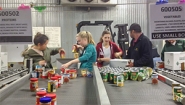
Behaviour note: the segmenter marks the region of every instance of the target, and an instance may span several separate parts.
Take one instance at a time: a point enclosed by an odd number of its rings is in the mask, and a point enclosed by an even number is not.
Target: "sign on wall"
[[[19,44],[21,43],[28,44],[32,43],[32,28],[31,13],[31,9],[22,10],[18,10],[17,8],[15,9],[6,9],[0,10],[0,42],[1,44],[6,43],[15,43]]]
[[[176,39],[180,39],[185,38],[185,5],[176,3],[170,3],[166,4],[160,4],[162,5],[150,4],[149,7],[149,25],[150,31],[149,29],[150,39],[153,40],[163,40]]]

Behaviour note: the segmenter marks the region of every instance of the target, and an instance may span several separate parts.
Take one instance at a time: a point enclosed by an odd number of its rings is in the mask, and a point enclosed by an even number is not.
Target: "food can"
[[[108,77],[108,73],[104,72],[103,73],[103,81],[106,82],[107,82]]]
[[[68,83],[69,82],[70,74],[63,74],[63,83]]]
[[[109,80],[110,76],[110,72],[107,73],[108,77],[107,75],[107,81],[110,82],[110,78]]]
[[[182,94],[182,87],[176,86],[174,88],[173,96],[173,100],[176,100],[176,96],[177,94],[180,98]]]
[[[119,87],[123,87],[124,85],[124,76],[122,75],[118,76],[117,77],[117,86]]]
[[[114,84],[114,73],[110,73],[109,82]]]
[[[48,92],[56,92],[56,85],[55,81],[51,80],[49,80],[48,83]]]
[[[82,77],[86,77],[87,75],[87,69],[81,69],[81,75]]]
[[[114,74],[114,84],[117,84],[117,76],[119,76],[119,74]]]
[[[145,77],[144,73],[140,72],[138,74],[138,81],[141,81],[145,79]]]
[[[132,71],[131,74],[131,80],[132,80],[136,81],[138,77],[138,71]]]
[[[174,91],[174,87],[176,86],[180,86],[180,84],[175,82],[173,83],[172,84],[172,94]]]
[[[74,53],[74,58],[79,58],[79,53]]]
[[[124,73],[123,71],[124,80],[128,80],[129,76],[129,71],[125,71]]]

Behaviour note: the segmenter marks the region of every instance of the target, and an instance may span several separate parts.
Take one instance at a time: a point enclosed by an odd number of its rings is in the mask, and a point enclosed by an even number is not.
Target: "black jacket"
[[[141,34],[137,41],[134,45],[133,47],[134,40],[133,38],[130,44],[130,46],[127,53],[126,59],[134,59],[134,67],[141,67],[145,66],[153,68],[154,67],[152,53],[152,44],[150,40],[145,36],[142,34]]]

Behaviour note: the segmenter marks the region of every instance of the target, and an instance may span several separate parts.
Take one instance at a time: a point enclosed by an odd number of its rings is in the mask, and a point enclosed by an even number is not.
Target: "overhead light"
[[[111,0],[100,0],[103,2],[109,2]]]
[[[92,2],[94,0],[84,0],[87,2]]]
[[[73,2],[77,1],[75,0],[69,0],[67,1]]]

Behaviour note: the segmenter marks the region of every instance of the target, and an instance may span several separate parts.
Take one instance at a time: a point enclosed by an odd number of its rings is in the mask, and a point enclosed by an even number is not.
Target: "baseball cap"
[[[141,32],[141,28],[139,24],[135,23],[131,24],[131,25],[128,31],[130,31],[134,30],[136,32]]]

